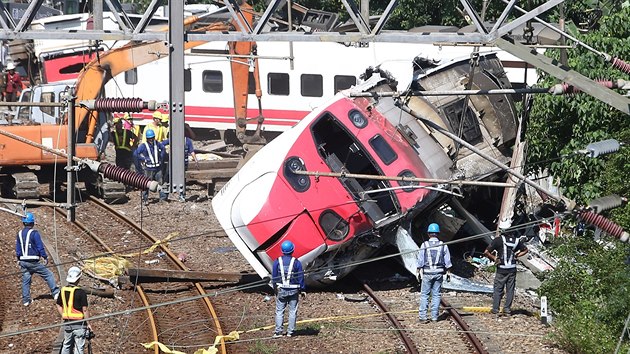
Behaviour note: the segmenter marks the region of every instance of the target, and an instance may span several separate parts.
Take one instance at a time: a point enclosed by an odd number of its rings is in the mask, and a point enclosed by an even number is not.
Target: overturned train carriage
[[[351,264],[371,257],[387,244],[397,245],[402,249],[417,249],[409,229],[411,219],[424,218],[453,197],[439,188],[420,183],[342,177],[338,178],[298,175],[293,172],[299,170],[353,174],[447,179],[464,178],[485,179],[498,171],[478,156],[457,147],[455,142],[442,136],[399,108],[394,98],[352,97],[351,92],[396,91],[395,81],[376,70],[363,84],[338,94],[330,101],[312,112],[295,126],[265,146],[230,180],[213,200],[215,214],[231,240],[262,278],[269,276],[274,259],[281,255],[280,244],[289,239],[296,245],[294,255],[304,262],[309,286],[324,286],[340,280],[354,268]],[[505,161],[509,159],[508,149],[516,134],[514,105],[510,95],[460,97],[459,96],[411,97],[401,101],[422,116],[448,129],[478,147]],[[420,68],[415,73],[412,90],[448,90],[510,88],[502,67],[495,54],[481,56],[478,66],[472,69],[467,59],[431,68]],[[407,256],[408,269],[413,266],[414,253]]]

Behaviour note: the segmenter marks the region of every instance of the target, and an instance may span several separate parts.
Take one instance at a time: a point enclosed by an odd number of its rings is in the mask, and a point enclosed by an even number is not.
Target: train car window
[[[137,68],[135,68],[125,71],[125,83],[128,85],[134,85],[138,83],[138,77]]]
[[[184,70],[184,91],[186,92],[190,92],[192,89],[192,76],[191,69],[189,68]]]
[[[342,75],[335,75],[334,78],[334,92],[335,94],[340,91],[343,90],[350,88],[352,86],[356,85],[356,77],[352,76]]]
[[[55,102],[55,93],[53,92],[44,92],[46,93],[42,93],[40,100],[41,103],[50,103]],[[56,107],[47,106],[49,107],[41,107],[41,111],[46,114],[53,116],[54,114],[54,108]]]
[[[268,73],[268,93],[272,95],[281,95],[288,96],[290,92],[289,81],[289,74],[285,73]]]
[[[325,233],[326,237],[327,238],[333,241],[341,241],[346,238],[349,232],[349,227],[348,223],[335,212],[329,209],[323,212],[320,216],[319,221],[320,226]]]
[[[323,79],[322,75],[316,74],[301,74],[301,95],[304,97],[323,97]]]
[[[202,74],[202,87],[204,92],[215,93],[219,93],[223,91],[223,75],[221,71],[211,70],[204,70]]]
[[[377,134],[369,140],[369,143],[381,160],[387,165],[391,164],[393,162],[397,159],[397,155],[387,141],[379,134]]]
[[[411,192],[415,190],[414,186],[419,186],[419,182],[413,181],[398,181],[397,183],[402,187],[409,187],[407,188],[403,188],[404,193],[405,192]],[[405,170],[398,174],[398,177],[412,178],[416,177],[414,173],[409,170]]]

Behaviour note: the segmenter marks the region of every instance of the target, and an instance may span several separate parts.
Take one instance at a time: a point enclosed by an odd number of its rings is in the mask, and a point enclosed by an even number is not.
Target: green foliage
[[[566,195],[583,203],[597,197],[615,192],[626,196],[630,188],[623,178],[630,170],[630,164],[626,164],[629,155],[627,149],[609,157],[591,159],[583,156],[563,157],[583,148],[591,142],[612,138],[626,142],[630,134],[630,120],[627,115],[586,94],[577,94],[572,96],[560,96],[540,95],[536,97],[526,136],[529,144],[528,158],[530,170],[547,167],[553,175],[558,177]],[[602,18],[600,31],[578,36],[582,41],[599,50],[621,58],[630,58],[630,47],[626,43],[630,33],[630,25],[627,20],[630,13],[630,9],[626,8],[612,16]],[[568,66],[579,72],[584,73],[593,79],[629,79],[628,75],[613,68],[599,56],[585,49],[579,47],[568,52]],[[616,211],[623,226],[628,227],[629,212],[627,208],[624,212]],[[554,78],[546,77],[540,85],[546,87],[557,83]],[[549,55],[555,59],[559,58],[559,52],[550,51]],[[535,162],[553,160],[552,164]]]
[[[630,312],[630,302],[628,302],[628,292],[630,288],[630,267],[624,263],[630,249],[629,245],[615,241],[604,246],[595,242],[590,238],[565,238],[552,252],[563,260],[555,270],[547,275],[539,290],[539,294],[547,296],[549,304],[555,315],[554,320],[559,331],[555,332],[553,340],[571,353],[613,353],[626,318]]]

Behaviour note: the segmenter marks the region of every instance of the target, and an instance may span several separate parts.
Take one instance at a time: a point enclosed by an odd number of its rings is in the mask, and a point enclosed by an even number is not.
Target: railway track
[[[436,323],[418,324],[418,302],[417,295],[405,294],[401,293],[400,289],[374,291],[364,282],[363,287],[365,292],[371,297],[379,309],[385,314],[394,330],[398,335],[407,353],[423,353],[429,351],[444,350],[444,348],[452,348],[454,352],[459,352],[459,347],[467,349],[461,352],[488,354],[487,350],[456,309],[451,306],[443,298],[441,304],[446,313],[441,316],[441,321]],[[434,333],[439,333],[440,338],[436,342]]]
[[[133,342],[134,333],[148,333],[150,342],[159,342],[172,349],[181,350],[200,349],[214,343],[215,336],[222,335],[221,325],[214,309],[200,283],[156,283],[152,284],[133,284],[141,300],[136,307],[147,307],[145,325],[129,329],[128,339]],[[81,229],[84,234],[89,236],[102,247],[105,252],[119,254],[128,250],[135,255],[129,259],[139,266],[150,266],[159,265],[159,269],[187,270],[187,268],[176,255],[157,238],[129,219],[117,212],[108,205],[95,198],[90,197],[77,209],[75,225]],[[154,252],[141,252],[156,244],[160,244]],[[200,296],[204,297],[196,300],[180,302],[178,301]],[[220,342],[220,352],[226,353],[225,344]],[[150,306],[169,302],[169,306],[151,307]],[[156,344],[153,349],[156,354],[161,352]],[[146,334],[139,334],[139,338],[146,338]],[[64,216],[65,211],[57,210]],[[163,257],[157,258],[158,253]]]

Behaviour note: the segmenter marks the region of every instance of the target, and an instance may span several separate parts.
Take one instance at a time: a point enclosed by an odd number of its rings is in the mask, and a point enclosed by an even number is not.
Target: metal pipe
[[[16,102],[2,102],[2,106],[16,107],[17,106],[31,107],[35,106],[40,107],[65,107],[67,103],[61,102],[23,102],[20,101]]]
[[[69,206],[65,203],[45,202],[37,200],[24,199],[20,200],[21,199],[16,199],[0,198],[0,202],[2,203],[15,204],[25,205],[46,206],[64,208],[64,209],[68,207]]]
[[[74,176],[75,168],[73,159],[75,155],[75,151],[76,137],[74,132],[75,110],[74,111],[75,96],[71,95],[67,101],[68,120],[67,131],[67,168],[66,166],[67,174],[67,196],[66,201],[69,205],[67,216],[67,221],[74,222],[76,214],[74,209],[75,201],[75,180]]]
[[[372,180],[393,181],[416,182],[435,184],[446,184],[469,185],[483,186],[500,187],[515,187],[509,183],[497,182],[478,181],[460,180],[432,179],[427,178],[407,177],[392,176],[372,175],[362,174],[342,173],[297,170],[291,172],[298,175],[316,176],[316,178],[321,177],[350,178]],[[409,186],[409,188],[414,188],[414,186]]]
[[[430,127],[452,139],[465,146],[472,151],[498,167],[510,174],[539,191],[547,195],[556,201],[565,202],[563,199],[555,195],[550,191],[540,186],[532,181],[522,174],[512,170],[510,167],[502,163],[491,156],[478,149],[466,141],[458,137],[454,134],[431,121],[422,117],[414,111],[397,100],[395,104],[404,111]]]

